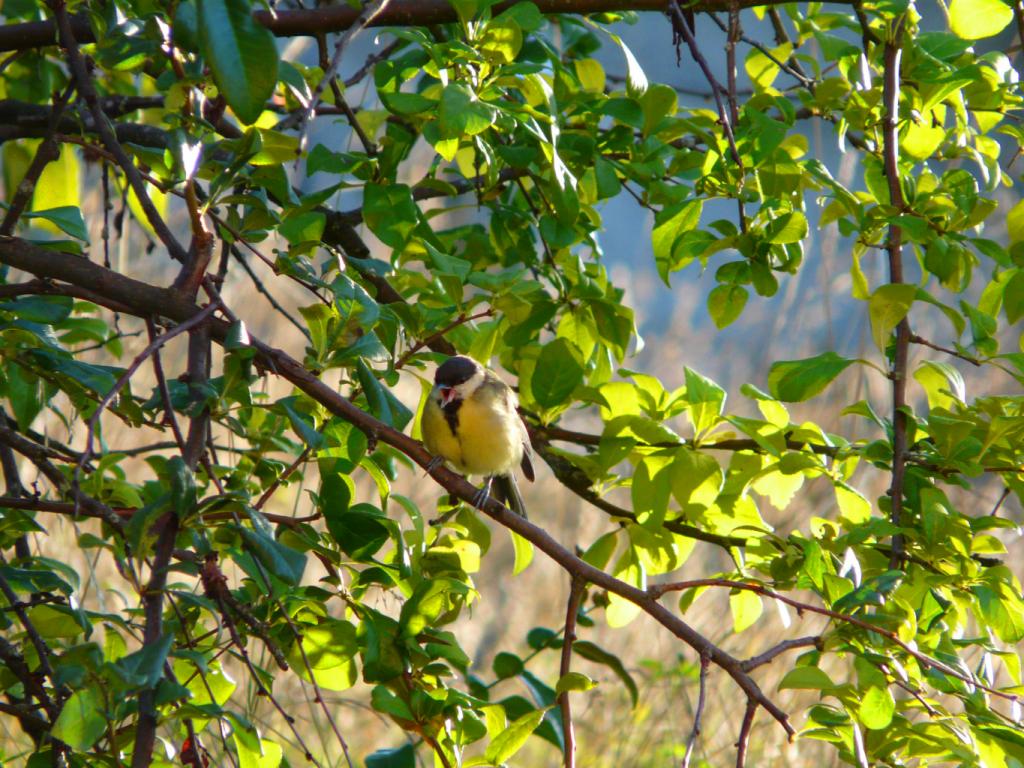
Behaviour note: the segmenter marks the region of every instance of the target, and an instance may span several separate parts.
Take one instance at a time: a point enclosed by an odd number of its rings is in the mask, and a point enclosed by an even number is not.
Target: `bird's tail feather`
[[[509,474],[505,475],[497,475],[493,477],[493,489],[495,498],[504,503],[507,503],[511,510],[525,519],[527,518],[524,502],[514,475]]]

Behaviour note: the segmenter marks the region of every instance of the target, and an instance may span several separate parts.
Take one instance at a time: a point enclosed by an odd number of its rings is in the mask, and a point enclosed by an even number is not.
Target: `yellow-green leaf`
[[[872,337],[879,351],[884,354],[891,332],[906,316],[917,294],[917,287],[912,284],[886,284],[876,289],[869,299],[869,315],[872,332]]]
[[[732,594],[729,598],[735,633],[740,633],[751,626],[761,615],[763,608],[760,597],[754,592],[747,590],[740,590]]]
[[[951,32],[962,38],[972,40],[991,37],[1002,31],[1013,20],[1013,9],[999,0],[952,0],[949,7],[949,19]]]
[[[534,548],[532,543],[515,533],[510,531],[514,550],[514,562],[513,575],[517,575],[526,569],[532,561],[534,553]]]

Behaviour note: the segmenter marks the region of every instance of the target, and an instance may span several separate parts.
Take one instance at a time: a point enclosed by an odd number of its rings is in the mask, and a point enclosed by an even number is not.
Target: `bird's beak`
[[[440,390],[441,402],[442,406],[446,406],[456,399],[457,393],[453,387],[441,387]]]

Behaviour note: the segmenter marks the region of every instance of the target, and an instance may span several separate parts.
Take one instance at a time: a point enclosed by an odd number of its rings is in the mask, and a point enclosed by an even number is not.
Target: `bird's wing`
[[[528,431],[524,421],[520,417],[518,421],[523,447],[523,454],[520,466],[525,477],[532,482],[535,478],[535,474],[532,462],[532,457],[533,453],[530,439]]]

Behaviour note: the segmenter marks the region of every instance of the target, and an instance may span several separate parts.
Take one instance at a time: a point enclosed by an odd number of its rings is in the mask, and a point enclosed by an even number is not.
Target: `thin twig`
[[[741,37],[739,22],[739,11],[735,6],[729,9],[728,17],[729,21],[723,28],[727,36],[725,52],[726,52],[727,82],[727,99],[729,107],[731,124],[734,125],[738,124],[739,119],[736,76],[736,45]],[[710,14],[711,18],[721,26],[720,22],[715,14]]]
[[[714,76],[706,60],[700,51],[683,13],[678,0],[672,0],[670,8],[674,22],[673,29],[686,42],[692,56],[705,76],[713,93],[721,124],[734,161],[739,171],[738,188],[742,191],[745,169],[735,141],[731,119],[722,101],[721,95],[725,90]],[[747,225],[741,193],[736,197],[739,210],[739,223],[741,231],[746,233]]]
[[[570,581],[570,590],[567,602],[565,625],[559,672],[561,681],[571,670],[572,651],[576,636],[575,632],[580,603],[586,584],[579,576],[573,574]],[[576,764],[575,753],[576,747],[570,699],[570,693],[567,689],[561,693],[558,698],[560,709],[564,743],[564,768],[575,768]]]
[[[169,388],[163,369],[159,348],[153,350],[153,367],[164,408],[166,422],[170,425],[177,446],[183,454],[185,448],[185,441],[176,417]],[[151,318],[147,318],[146,323],[151,346],[157,339],[156,325]]]
[[[367,155],[372,157],[376,155],[377,148],[374,142],[369,138],[354,112],[345,99],[336,75],[332,75],[330,79],[330,88],[336,104],[342,111],[354,132],[355,132]],[[325,35],[321,34],[316,37],[319,57],[320,66],[326,72],[330,64],[328,54]]]
[[[1011,493],[1011,489],[1009,487],[1005,487],[996,503],[988,516],[991,517],[995,517],[998,513],[1002,505]]]
[[[77,509],[73,502],[53,501],[32,496],[27,498],[21,497],[0,496],[0,508],[20,509],[73,516],[77,514],[84,517],[106,519],[104,515],[94,510],[81,508]],[[308,515],[295,517],[264,512],[262,516],[272,523],[291,527],[317,521],[323,517],[320,512]],[[117,522],[119,526],[130,519],[139,509],[134,507],[114,507],[109,509],[111,514],[118,518]],[[231,512],[202,512],[203,522],[215,522],[233,520]]]
[[[347,44],[367,26],[371,25],[376,17],[387,7],[389,0],[375,0],[366,4],[356,20],[337,40],[332,58],[324,69],[323,75],[314,90],[312,97],[299,122],[300,142],[300,148],[305,146],[309,120],[314,114],[323,96],[324,90],[333,80],[340,65],[342,54]]]
[[[379,51],[368,56],[362,67],[354,73],[348,78],[343,81],[346,88],[350,88],[362,81],[379,62],[388,58],[402,46],[407,42],[402,39],[396,39]]]
[[[429,347],[431,343],[444,336],[452,330],[462,325],[484,317],[493,317],[494,309],[491,308],[469,316],[464,313],[460,314],[456,319],[440,330],[417,342],[396,361],[394,368],[398,370],[405,366],[415,354],[425,347]]]
[[[70,487],[64,474],[50,461],[51,450],[32,441],[9,428],[0,427],[0,441],[30,460],[40,472],[60,493],[69,495],[73,501],[72,508],[79,508],[89,516],[100,518],[112,526],[117,531],[123,531],[124,523],[114,510],[86,494],[78,488]],[[13,498],[5,504],[11,508],[32,509],[30,505],[35,499]]]
[[[300,465],[306,461],[312,449],[308,444],[296,459],[280,474],[275,479],[267,488],[254,505],[255,509],[260,510],[282,483],[288,479]]]
[[[965,354],[949,348],[943,347],[928,340],[916,334],[911,333],[908,339],[908,343],[916,344],[936,350],[965,361],[979,368],[982,363],[979,359]]]
[[[304,335],[307,339],[310,339],[310,333],[307,328],[295,319],[274,297],[265,286],[236,245],[232,244],[230,249],[231,254],[240,264],[249,277],[257,291],[264,296],[275,310],[284,317]]]
[[[698,702],[695,710],[692,728],[688,740],[681,768],[689,768],[692,756],[697,740],[701,733],[701,723],[706,701],[706,687],[708,674],[710,666],[710,658],[702,654],[700,658],[699,685]]]
[[[736,764],[737,768],[744,768],[746,761],[747,750],[751,731],[758,706],[758,703],[752,700],[748,700],[744,717],[737,742],[737,755]]]
[[[814,92],[814,81],[801,71],[798,71],[799,64],[794,61],[795,67],[781,60],[772,53],[767,47],[753,39],[741,33],[732,32],[732,11],[730,11],[730,21],[728,25],[720,20],[714,13],[708,15],[721,30],[731,37],[735,34],[735,40],[740,41],[756,49],[784,72],[797,80],[800,86]],[[778,17],[776,9],[770,9]]]
[[[793,649],[811,646],[820,647],[822,642],[821,635],[815,635],[785,640],[761,653],[742,662],[742,666],[746,671],[751,671],[774,660],[778,656]]]

